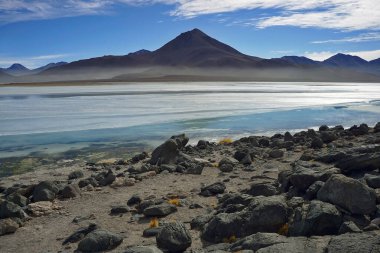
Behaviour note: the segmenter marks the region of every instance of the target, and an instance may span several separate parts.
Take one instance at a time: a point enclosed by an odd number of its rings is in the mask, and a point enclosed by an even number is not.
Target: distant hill
[[[10,67],[3,69],[2,70],[2,71],[10,75],[16,76],[28,74],[30,70],[21,64],[17,63],[14,64],[13,63]]]
[[[31,72],[34,73],[39,73],[43,71],[47,70],[51,68],[62,66],[68,64],[67,62],[58,62],[56,63],[50,63],[46,65],[32,70]]]
[[[247,55],[209,36],[197,28],[178,36],[155,51],[143,50],[120,56],[109,55],[76,61],[69,63],[62,63],[52,64],[39,68],[37,72],[33,70],[29,72],[34,74],[17,78],[19,82],[26,82],[74,80],[185,80],[233,80],[256,81],[331,81],[380,82],[380,73],[379,60],[368,62],[356,56],[338,54],[322,62],[312,60],[306,57],[292,56],[285,56],[281,58],[267,59]]]

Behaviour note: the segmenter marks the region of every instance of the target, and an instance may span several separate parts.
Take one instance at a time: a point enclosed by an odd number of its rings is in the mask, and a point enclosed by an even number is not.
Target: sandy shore
[[[379,228],[380,204],[380,123],[374,129],[363,125],[349,129],[321,127],[319,131],[308,130],[292,135],[288,133],[269,137],[253,136],[234,141],[227,140],[219,144],[199,141],[198,145],[188,146],[186,137],[178,136],[166,142],[149,155],[143,153],[129,160],[107,160],[95,164],[75,165],[58,168],[40,170],[1,179],[0,231],[4,234],[0,238],[0,252],[65,252],[84,251],[83,241],[92,236],[91,232],[74,242],[62,245],[63,241],[80,228],[85,228],[94,223],[122,241],[106,240],[110,252],[124,252],[132,246],[160,246],[163,251],[175,252],[173,248],[163,248],[164,243],[154,236],[148,237],[143,235],[156,215],[150,215],[147,209],[155,206],[166,214],[159,216],[158,234],[175,221],[185,225],[186,232],[175,232],[179,239],[178,251],[199,252],[235,252],[241,250],[250,250],[254,252],[376,252],[380,247],[380,232]],[[343,202],[324,192],[334,179],[338,197],[344,198]],[[142,202],[131,205],[126,204],[136,193]],[[345,187],[354,191],[352,196],[339,196]],[[4,225],[4,220],[17,223],[18,228],[10,229],[11,225]],[[124,211],[111,215],[111,209],[117,206]],[[203,218],[204,222],[195,228],[195,220]],[[191,237],[191,245],[186,245],[186,233]],[[77,217],[88,217],[78,222],[72,222]],[[253,236],[257,239],[253,242],[248,240]],[[134,248],[128,252],[140,252]]]

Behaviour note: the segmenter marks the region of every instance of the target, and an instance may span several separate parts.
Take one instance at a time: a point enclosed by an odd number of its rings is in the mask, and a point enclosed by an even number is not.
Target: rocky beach
[[[301,252],[339,253],[358,252],[369,253],[380,252],[380,122],[372,127],[362,124],[345,129],[341,126],[321,126],[317,131],[310,129],[292,134],[288,132],[276,134],[271,137],[251,136],[237,140],[225,139],[217,143],[200,140],[196,145],[188,145],[189,139],[184,135],[173,136],[150,153],[145,152],[137,154],[128,160],[117,158],[102,161],[33,171],[0,179],[0,252],[108,252],[148,253],[171,252]]]

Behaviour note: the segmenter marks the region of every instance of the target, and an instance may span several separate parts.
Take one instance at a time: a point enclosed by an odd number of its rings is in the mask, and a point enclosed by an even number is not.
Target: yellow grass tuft
[[[218,168],[219,167],[219,163],[215,162],[216,163],[212,163],[211,166],[214,168]]]
[[[172,199],[168,200],[168,203],[173,205],[180,206],[180,200],[177,198]]]
[[[218,144],[222,145],[231,144],[233,142],[232,138],[224,138],[218,142],[220,143]]]
[[[229,243],[229,244],[233,243],[237,241],[237,237],[234,235],[231,236],[227,238],[224,238],[223,241],[225,243]]]
[[[278,230],[278,234],[285,236],[287,236],[289,231],[289,224],[287,223],[285,224]]]
[[[150,228],[154,228],[159,227],[159,222],[158,218],[155,217],[151,219],[149,226]]]

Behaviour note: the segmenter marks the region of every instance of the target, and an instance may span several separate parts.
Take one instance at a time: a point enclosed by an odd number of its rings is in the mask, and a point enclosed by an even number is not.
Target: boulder
[[[223,240],[232,236],[241,237],[243,234],[243,230],[242,228],[246,220],[242,217],[242,213],[219,213],[211,218],[209,222],[205,226],[201,234],[201,238],[206,241],[216,243],[223,242]]]
[[[284,140],[285,142],[292,141],[294,140],[293,136],[288,132],[287,131],[284,135]]]
[[[248,235],[259,232],[277,232],[288,220],[288,207],[286,203],[285,197],[278,195],[266,197],[260,196],[254,197],[248,206],[244,211],[245,212],[243,216],[246,222],[244,224],[242,235]]]
[[[201,188],[201,190],[200,195],[203,196],[207,197],[219,194],[224,193],[224,192],[226,188],[225,184],[222,182],[217,182],[215,183]]]
[[[99,252],[113,249],[120,245],[122,243],[123,239],[122,237],[118,235],[105,230],[98,229],[86,235],[86,236],[83,240],[79,242],[78,247],[78,251],[87,252]]]
[[[365,177],[364,177],[368,186],[375,189],[380,188],[380,175],[374,175],[366,174]]]
[[[219,168],[221,172],[226,172],[224,173],[232,172],[234,168],[233,165],[229,164],[224,164],[219,167]]]
[[[275,158],[279,158],[283,157],[284,153],[285,152],[279,149],[274,149],[269,152],[269,157],[273,158],[277,159]]]
[[[15,221],[9,218],[5,218],[7,219],[0,219],[0,236],[13,233],[19,228],[19,224]]]
[[[346,177],[347,176],[337,174],[330,177],[324,185],[322,186],[317,195],[317,198],[320,200],[331,203],[347,210],[354,214],[370,214],[376,211],[376,195],[373,189],[354,179]]]
[[[28,216],[19,205],[13,203],[5,200],[0,205],[0,219],[11,218],[15,218],[24,219],[28,217]]]
[[[111,208],[110,214],[115,215],[117,215],[127,213],[131,210],[130,209],[128,206],[120,205],[119,206],[115,206]]]
[[[66,186],[65,187],[62,191],[62,197],[65,198],[73,198],[77,197],[81,195],[81,192],[79,186],[76,184],[70,184]]]
[[[183,223],[179,222],[171,223],[165,225],[159,233],[156,238],[157,246],[162,249],[168,252],[182,252],[191,246],[192,242],[191,236],[189,232]]]
[[[319,130],[320,132],[327,131],[330,129],[327,125],[321,125],[319,128]]]
[[[150,163],[151,165],[172,164],[176,164],[180,154],[180,150],[185,147],[189,139],[183,134],[184,135],[173,136],[168,140],[155,149],[152,153]]]
[[[343,173],[348,173],[354,171],[375,170],[380,168],[380,154],[378,153],[373,154],[367,153],[363,154],[358,154],[350,155],[345,158],[342,159],[337,162],[336,167],[340,168],[341,169]]]
[[[92,223],[87,227],[81,228],[76,231],[68,237],[62,242],[62,245],[65,245],[69,243],[75,243],[83,239],[86,235],[95,230],[99,228],[98,227],[96,224]]]
[[[98,182],[100,186],[105,186],[110,185],[116,180],[116,176],[113,172],[112,170],[108,170],[108,171],[105,175],[101,174],[101,176],[99,178]]]
[[[250,189],[244,192],[252,196],[269,196],[276,195],[278,192],[276,188],[273,184],[269,183],[253,183],[250,188]]]
[[[379,122],[375,125],[374,130],[375,134],[376,133],[380,132],[380,122]]]
[[[80,170],[77,170],[72,172],[68,175],[68,179],[71,180],[75,179],[82,178],[84,177],[84,173]]]
[[[207,214],[205,215],[201,215],[194,218],[192,220],[190,223],[190,225],[191,229],[198,230],[202,230],[207,223],[212,219],[214,215],[212,214]]]
[[[145,216],[152,217],[163,217],[168,215],[177,211],[177,206],[165,203],[164,204],[154,205],[145,208],[143,212]]]
[[[133,195],[132,195],[130,199],[127,201],[127,205],[130,206],[138,204],[142,202],[142,198],[139,195],[135,194]]]
[[[297,208],[292,222],[289,229],[289,236],[300,236],[323,235],[332,235],[337,234],[342,223],[342,218],[341,214],[334,205],[317,200],[313,200],[302,208]]]
[[[21,207],[25,207],[28,203],[28,199],[20,194],[15,192],[16,193],[9,194],[11,195],[6,196],[6,200],[7,200],[20,206]]]
[[[338,139],[338,137],[334,132],[330,131],[325,131],[321,132],[320,136],[321,140],[325,143],[330,143]]]
[[[317,196],[317,194],[320,189],[324,184],[325,183],[321,181],[317,181],[310,185],[310,186],[306,191],[305,197],[309,200],[315,199]]]
[[[232,158],[225,157],[220,160],[218,166],[219,164],[219,168],[220,167],[226,164],[230,165],[234,167],[238,162],[238,161]]]
[[[344,253],[353,252],[367,253],[380,252],[380,237],[378,234],[369,232],[370,233],[348,233],[333,237],[331,239],[325,252],[332,253]]]
[[[34,189],[33,194],[33,199],[35,202],[42,201],[50,201],[54,200],[59,191],[59,187],[57,183],[50,181],[42,181],[44,182],[40,182]]]
[[[311,148],[315,149],[319,149],[323,148],[323,144],[324,144],[321,138],[318,137],[314,137],[312,140],[312,141],[310,145]]]

